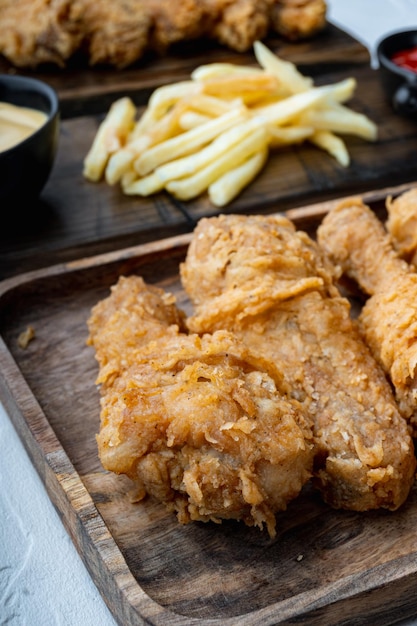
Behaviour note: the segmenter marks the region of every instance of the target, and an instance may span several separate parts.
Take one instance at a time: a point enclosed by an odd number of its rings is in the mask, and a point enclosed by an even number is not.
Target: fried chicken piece
[[[403,193],[394,200],[390,197],[386,200],[386,206],[388,213],[388,218],[386,222],[386,228],[391,237],[392,242],[399,255],[412,265],[417,266],[417,188],[415,188]]]
[[[150,43],[150,47],[160,52],[166,52],[171,45],[179,41],[196,39],[202,37],[213,39],[230,48],[242,52],[251,48],[255,40],[265,37],[269,30],[270,25],[269,14],[269,0],[187,0],[179,5],[169,0],[146,0],[146,5],[150,10],[154,25]]]
[[[401,412],[410,422],[415,436],[417,432],[417,275],[405,261],[399,258],[383,225],[372,210],[359,198],[342,202],[326,216],[318,230],[318,240],[333,262],[340,265],[344,273],[355,281],[369,297],[363,307],[359,317],[362,332],[373,354],[382,366],[392,382]]]
[[[270,21],[272,30],[273,30],[287,39],[296,41],[310,37],[323,29],[326,24],[326,20],[327,6],[325,0],[271,0],[270,13]]]
[[[180,3],[176,3],[171,0],[145,0],[146,7],[151,16],[152,24],[149,46],[160,53],[166,53],[170,46],[180,41],[195,39],[204,36],[204,34],[211,26],[218,15],[210,15],[205,6],[205,1],[197,0],[184,0]]]
[[[80,46],[83,36],[82,20],[77,7],[73,6],[72,0],[0,0],[1,27],[0,32],[0,52],[18,67],[36,67],[43,63],[51,63],[64,67],[67,61],[76,51]]]
[[[305,419],[299,403],[286,397],[282,390],[282,377],[275,367],[264,370],[262,359],[254,356],[230,333],[223,331],[201,337],[181,333],[182,316],[176,309],[173,297],[154,287],[146,286],[141,277],[120,278],[109,296],[94,307],[89,320],[89,342],[95,349],[100,368],[98,381],[101,385],[101,427],[97,438],[100,458],[105,469],[128,476],[136,483],[139,499],[149,494],[177,513],[180,522],[232,519],[242,520],[249,526],[266,526],[271,536],[275,534],[275,513],[284,510],[310,477],[313,457],[311,426]]]
[[[0,52],[18,67],[36,67],[43,63],[55,63],[63,68],[75,52],[82,50],[86,52],[90,65],[108,64],[117,68],[124,68],[137,61],[150,49],[165,54],[173,44],[202,37],[214,39],[237,51],[249,50],[256,39],[263,38],[272,29],[292,39],[302,38],[314,34],[325,25],[326,4],[323,0],[184,0],[180,3],[167,0],[81,0],[0,0],[0,9],[2,28],[0,32]],[[324,12],[323,20],[319,18],[318,4]]]
[[[238,0],[234,1],[226,0],[208,0],[208,4],[211,5],[211,10],[217,4],[218,17],[212,31],[211,37],[216,39],[222,44],[236,51],[242,52],[250,49],[255,41],[259,39],[263,39],[269,31],[270,25],[268,10],[268,0]]]
[[[82,48],[86,51],[90,65],[107,64],[121,69],[130,65],[143,56],[149,45],[149,36],[152,26],[152,15],[146,3],[142,0],[124,0],[120,2],[111,2],[104,0],[74,0],[74,5],[77,6],[82,16],[83,32]]]
[[[0,52],[18,67],[35,67],[44,63],[50,63],[65,67],[69,59],[81,49],[85,51],[91,65],[103,63],[121,68],[131,64],[141,57],[148,45],[148,34],[151,27],[151,16],[142,0],[124,0],[120,2],[110,3],[106,0],[73,0],[0,0],[1,27],[0,36]]]
[[[195,315],[186,319],[190,330],[199,333],[227,329],[237,335],[249,349],[271,363],[279,364],[293,397],[300,401],[314,423],[315,451],[314,481],[328,503],[335,507],[361,511],[382,507],[394,510],[405,501],[414,479],[415,461],[412,442],[405,421],[400,415],[387,380],[359,335],[355,322],[351,319],[348,300],[341,297],[333,282],[332,270],[316,243],[284,217],[223,215],[201,220],[196,227],[181,274],[183,284],[195,307]]]

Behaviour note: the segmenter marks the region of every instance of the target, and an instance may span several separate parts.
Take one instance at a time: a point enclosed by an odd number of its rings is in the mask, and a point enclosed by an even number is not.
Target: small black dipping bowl
[[[1,74],[0,79],[0,101],[12,104],[36,109],[46,113],[47,119],[44,124],[31,135],[18,144],[0,153],[0,209],[7,208],[19,207],[19,211],[27,207],[23,204],[38,197],[49,177],[54,161],[58,145],[60,116],[59,111],[59,101],[56,92],[47,84],[39,80],[22,76]]]
[[[391,59],[395,53],[413,48],[417,45],[417,29],[404,31],[395,31],[382,38],[378,43],[376,48],[376,52],[379,63],[379,70],[384,88],[388,98],[396,112],[400,114],[417,118],[417,73],[405,68],[396,65]]]

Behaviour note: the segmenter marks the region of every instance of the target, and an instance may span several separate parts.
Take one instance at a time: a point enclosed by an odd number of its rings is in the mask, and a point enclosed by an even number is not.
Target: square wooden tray
[[[185,311],[189,308],[179,280],[178,267],[186,252],[191,235],[186,234],[55,266],[10,278],[0,283],[0,397],[24,443],[74,543],[116,620],[122,625],[189,626],[246,626],[299,623],[319,626],[366,623],[383,626],[417,613],[417,493],[414,489],[405,505],[395,513],[380,511],[362,514],[329,509],[309,487],[277,519],[277,537],[272,541],[266,533],[231,521],[221,525],[197,523],[182,526],[159,504],[150,500],[133,505],[128,480],[105,472],[98,461],[95,437],[99,424],[99,395],[94,383],[98,369],[92,349],[86,345],[88,317],[92,306],[109,292],[109,287],[123,274],[139,273],[147,281],[174,292]],[[298,227],[314,235],[317,226],[335,200],[286,212]],[[385,196],[398,194],[412,185],[366,193],[363,197],[379,216],[383,216]],[[26,349],[18,348],[18,335],[30,325],[34,326],[35,336]]]

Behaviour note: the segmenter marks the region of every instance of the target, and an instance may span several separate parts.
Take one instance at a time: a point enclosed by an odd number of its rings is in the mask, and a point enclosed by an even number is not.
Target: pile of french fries
[[[330,85],[315,86],[312,79],[301,74],[295,65],[278,57],[258,40],[254,45],[254,53],[259,66],[243,66],[226,63],[214,63],[196,67],[189,80],[163,86],[154,91],[142,115],[137,121],[137,109],[130,98],[124,97],[114,102],[99,128],[84,162],[83,174],[88,180],[99,181],[104,177],[109,185],[120,184],[124,194],[146,196],[165,190],[180,200],[188,200],[207,192],[211,202],[218,207],[228,204],[253,180],[264,166],[270,150],[308,140],[333,156],[341,166],[347,167],[350,162],[349,151],[340,135],[349,134],[374,142],[377,137],[377,127],[368,117],[350,109],[344,103],[351,98],[357,83],[352,77]]]

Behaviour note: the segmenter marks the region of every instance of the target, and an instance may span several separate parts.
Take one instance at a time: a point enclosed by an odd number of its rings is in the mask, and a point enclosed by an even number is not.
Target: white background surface
[[[0,406],[0,626],[115,626],[115,622],[105,605],[48,498],[47,494],[2,406]],[[328,0],[328,19],[348,32],[370,48],[371,55],[378,39],[387,32],[401,28],[417,26],[417,0]],[[417,619],[406,623],[417,625]]]

